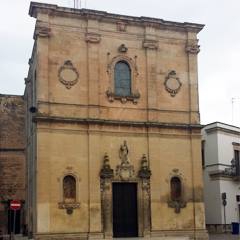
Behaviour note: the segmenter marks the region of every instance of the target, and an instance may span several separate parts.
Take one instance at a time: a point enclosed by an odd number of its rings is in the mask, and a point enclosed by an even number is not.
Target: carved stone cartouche
[[[76,68],[75,68],[70,60],[68,60],[64,62],[63,66],[60,67],[58,73],[58,77],[60,82],[68,89],[69,89],[77,83],[79,78],[79,74]]]
[[[164,85],[167,92],[169,92],[172,97],[176,97],[175,96],[179,91],[182,85],[182,83],[181,83],[179,78],[177,76],[176,71],[173,70],[169,72],[165,79]]]

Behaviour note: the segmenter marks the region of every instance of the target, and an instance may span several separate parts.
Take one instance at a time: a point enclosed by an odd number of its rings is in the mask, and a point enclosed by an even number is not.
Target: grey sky
[[[240,82],[238,72],[240,61],[240,0],[170,0],[166,1],[156,0],[82,0],[82,7],[129,15],[155,17],[173,21],[202,23],[206,25],[199,35],[201,50],[199,54],[199,87],[200,103],[201,123],[204,124],[215,121],[219,121],[240,126]],[[5,94],[23,94],[24,90],[24,79],[27,75],[28,67],[28,60],[31,55],[33,43],[32,37],[34,28],[35,20],[28,15],[30,0],[9,0],[1,2],[0,27],[0,68],[1,72],[0,85],[0,93]],[[73,7],[73,0],[38,0],[41,2],[56,4],[62,6]],[[232,104],[232,97],[239,98]]]

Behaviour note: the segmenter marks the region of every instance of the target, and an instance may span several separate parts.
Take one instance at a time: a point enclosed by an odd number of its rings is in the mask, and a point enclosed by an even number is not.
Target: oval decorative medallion
[[[173,97],[177,94],[180,89],[182,85],[182,84],[177,76],[175,71],[173,70],[171,71],[170,71],[168,75],[165,79],[164,86],[165,84],[165,89],[169,92],[172,97]]]
[[[69,89],[77,83],[79,78],[79,74],[76,68],[75,68],[70,60],[68,60],[64,62],[64,65],[59,68],[58,75],[59,81],[63,84],[64,84],[67,89]]]

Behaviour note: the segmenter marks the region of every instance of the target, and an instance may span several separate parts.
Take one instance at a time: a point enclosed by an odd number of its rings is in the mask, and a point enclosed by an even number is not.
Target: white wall
[[[218,181],[212,181],[209,176],[209,172],[213,170],[210,168],[209,168],[209,171],[208,171],[204,171],[204,194],[205,208],[206,220],[206,224],[222,224],[222,219],[221,202],[220,189],[220,185]]]
[[[231,161],[234,157],[233,141],[234,142],[240,143],[240,128],[239,128],[221,123],[214,123],[206,126],[202,131],[202,139],[205,140],[205,158],[204,179],[204,196],[205,204],[206,220],[206,224],[224,224],[224,208],[222,203],[221,194],[225,191],[227,195],[226,218],[226,223],[229,224],[232,222],[240,221],[239,211],[239,207],[236,199],[236,195],[240,195],[240,181],[236,182],[233,178],[225,178],[211,179],[209,176],[210,173],[215,171],[224,170],[228,166],[217,165],[209,166],[207,165],[218,164],[231,165]]]
[[[226,220],[227,224],[231,224],[231,222],[236,222],[240,221],[239,211],[238,206],[238,204],[236,200],[236,195],[240,195],[240,182],[226,181],[221,180],[220,183],[220,189],[221,193],[224,192],[226,192],[227,196],[226,215]],[[222,208],[222,221],[224,224],[223,211],[223,205]]]

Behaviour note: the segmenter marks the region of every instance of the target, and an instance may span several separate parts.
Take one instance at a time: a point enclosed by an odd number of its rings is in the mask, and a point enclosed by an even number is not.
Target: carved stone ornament
[[[101,35],[97,33],[86,33],[85,37],[85,41],[87,42],[94,43],[99,43],[101,40]]]
[[[100,172],[100,178],[104,179],[111,178],[114,176],[114,172],[113,169],[111,169],[109,162],[109,157],[106,152],[104,156],[103,164],[102,168]]]
[[[186,52],[192,54],[198,54],[200,51],[200,45],[198,45],[197,41],[191,41],[193,42],[188,42],[186,46]]]
[[[68,60],[64,62],[64,65],[59,68],[58,75],[59,81],[68,89],[69,89],[77,83],[79,78],[79,74],[76,68],[75,68],[70,60]]]
[[[51,29],[49,27],[43,26],[37,26],[35,29],[34,35],[34,39],[36,39],[36,37],[39,37],[46,38],[50,37]]]
[[[127,23],[125,22],[119,21],[121,22],[117,22],[117,31],[119,31],[126,32],[127,28]]]
[[[59,210],[60,209],[66,209],[66,213],[68,214],[72,214],[74,209],[80,208],[80,203],[75,202],[73,203],[69,203],[62,202],[58,203]]]
[[[158,41],[154,40],[144,40],[143,43],[143,47],[149,49],[155,50],[158,49]]]
[[[164,85],[167,92],[169,92],[172,97],[174,97],[179,91],[182,85],[182,84],[177,76],[176,72],[173,70],[171,71],[170,71],[165,79]]]
[[[140,169],[138,173],[139,178],[144,179],[150,179],[151,175],[151,170],[149,168],[148,162],[145,154],[144,153],[141,159],[141,165]]]
[[[131,101],[135,104],[137,104],[140,97],[140,94],[137,89],[136,92],[132,93],[130,96],[121,96],[115,95],[115,94],[112,89],[108,88],[108,91],[107,89],[106,94],[108,98],[109,102],[114,102],[114,100],[119,100],[123,103],[126,103],[127,101]]]
[[[170,208],[174,208],[175,209],[175,213],[179,214],[181,210],[181,208],[185,208],[186,206],[186,202],[180,201],[170,201],[169,200],[168,205]]]
[[[118,49],[118,51],[122,53],[126,53],[128,50],[128,48],[124,45],[126,44],[121,44]]]
[[[128,149],[127,143],[128,142],[124,141],[123,145],[120,146],[119,155],[121,161],[120,165],[117,165],[116,170],[116,177],[121,179],[122,180],[126,181],[130,179],[135,177],[135,173],[133,165],[131,165],[129,161],[128,154],[129,150]]]

